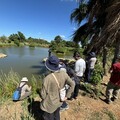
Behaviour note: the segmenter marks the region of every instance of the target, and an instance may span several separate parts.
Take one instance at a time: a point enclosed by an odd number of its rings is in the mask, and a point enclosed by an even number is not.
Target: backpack
[[[18,101],[21,95],[21,93],[22,87],[27,83],[23,84],[20,88],[20,86],[15,90],[12,97],[13,101]]]

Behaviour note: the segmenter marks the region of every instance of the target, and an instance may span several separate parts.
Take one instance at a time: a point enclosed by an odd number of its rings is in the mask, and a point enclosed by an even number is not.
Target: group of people
[[[45,62],[45,64],[46,68],[51,72],[44,78],[41,90],[40,91],[40,96],[42,100],[40,104],[40,107],[43,112],[42,116],[43,118],[43,120],[60,120],[60,110],[65,107],[64,106],[68,108],[68,103],[67,105],[66,100],[78,99],[78,94],[80,85],[80,81],[81,81],[84,75],[85,75],[85,81],[86,83],[90,83],[91,81],[91,76],[94,69],[95,64],[97,60],[96,56],[94,52],[89,53],[85,60],[82,58],[81,57],[79,52],[74,52],[73,56],[76,61],[75,62],[74,69],[72,69],[66,65],[65,66],[64,62],[57,57],[53,55],[48,57],[48,58]],[[113,93],[113,98],[114,100],[118,98],[118,94],[120,90],[120,56],[118,60],[118,63],[113,64],[113,65],[111,68],[111,73],[112,71],[111,77],[106,90],[106,99],[109,104],[111,101],[112,95]],[[65,87],[66,89],[66,96],[65,96],[63,101],[60,100],[60,89],[64,88]],[[22,79],[21,82],[26,82],[28,81],[25,77],[23,81]],[[29,92],[31,90],[31,86],[30,88],[25,87],[28,89]]]
[[[63,109],[66,105],[68,109],[68,103],[67,105],[66,100],[68,100],[77,99],[80,85],[80,81],[82,78],[87,68],[88,71],[90,70],[89,74],[86,75],[86,79],[87,78],[86,82],[90,82],[90,77],[94,68],[95,62],[96,62],[96,58],[95,53],[92,53],[89,55],[87,59],[87,64],[86,63],[84,59],[82,58],[81,57],[79,52],[75,52],[73,56],[76,61],[75,62],[75,66],[74,70],[69,67],[61,60],[60,60],[55,56],[51,56],[46,60],[45,65],[48,70],[52,72],[51,73],[45,77],[43,83],[42,88],[40,92],[40,95],[42,99],[40,106],[40,108],[44,111],[42,116],[44,120],[60,120],[60,111],[62,107]],[[62,102],[60,100],[59,90],[63,88],[64,87],[66,87],[66,96]],[[56,82],[55,78],[55,76],[59,84],[60,88],[58,86]],[[94,54],[94,56],[89,56],[92,54],[92,55]],[[86,64],[87,66],[86,68]],[[54,77],[53,75],[54,73]],[[95,59],[92,59],[93,58]]]

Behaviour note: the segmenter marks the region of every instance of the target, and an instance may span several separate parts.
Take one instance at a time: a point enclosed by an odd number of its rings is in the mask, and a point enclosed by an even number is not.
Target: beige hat
[[[23,77],[21,81],[22,83],[22,81],[27,82],[28,82],[28,81],[27,77]]]

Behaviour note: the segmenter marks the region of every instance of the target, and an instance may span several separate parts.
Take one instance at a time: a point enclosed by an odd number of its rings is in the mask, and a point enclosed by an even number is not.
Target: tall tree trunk
[[[107,71],[106,73],[106,69],[107,57],[107,49],[104,45],[103,50],[103,61],[102,59],[103,65],[104,75],[106,75]]]

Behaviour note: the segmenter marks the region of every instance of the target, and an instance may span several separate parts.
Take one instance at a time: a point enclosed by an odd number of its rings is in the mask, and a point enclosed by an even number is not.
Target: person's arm
[[[40,95],[41,99],[45,99],[47,94],[47,90],[46,89],[47,86],[46,83],[47,85],[46,80],[45,78],[43,81],[42,87],[40,93]]]
[[[113,65],[112,65],[108,72],[111,73],[113,72]]]
[[[76,61],[75,66],[75,73],[77,73],[78,72],[80,68],[79,69],[79,65],[78,61]]]
[[[31,91],[31,86],[28,86],[26,83],[26,91]]]
[[[67,83],[70,87],[67,92],[66,97],[69,98],[70,98],[74,90],[75,84],[73,80],[72,82],[72,80],[66,73],[66,85]]]

